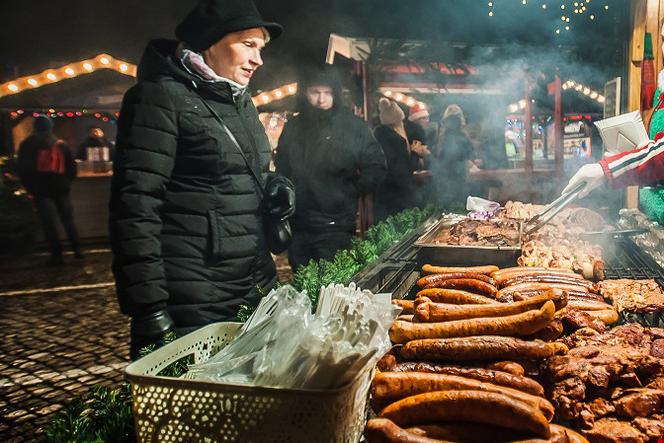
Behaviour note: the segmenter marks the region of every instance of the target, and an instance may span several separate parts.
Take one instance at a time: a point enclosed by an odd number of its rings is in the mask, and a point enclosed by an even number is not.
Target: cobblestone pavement
[[[102,249],[86,251],[86,259],[78,260],[66,255],[64,266],[46,267],[47,256],[35,255],[17,259],[0,258],[0,328],[3,338],[0,342],[0,442],[24,442],[38,440],[40,433],[56,412],[72,398],[84,394],[93,385],[113,386],[121,382],[128,359],[128,320],[119,312],[110,271],[110,251]],[[281,281],[290,279],[290,270],[281,258],[277,258]]]

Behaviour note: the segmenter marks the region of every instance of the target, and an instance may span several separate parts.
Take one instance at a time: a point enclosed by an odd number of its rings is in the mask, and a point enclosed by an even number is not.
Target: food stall
[[[18,78],[1,85],[0,111],[8,115],[8,131],[13,142],[5,155],[14,156],[21,142],[31,133],[33,117],[43,114],[53,119],[56,134],[68,144],[77,160],[78,178],[72,182],[71,195],[75,218],[80,237],[85,241],[104,240],[108,235],[108,202],[112,170],[111,154],[117,128],[116,124],[124,92],[134,84],[136,72],[135,66],[106,54],[100,54],[96,57],[71,63],[33,75]],[[108,143],[107,150],[93,149],[87,151],[83,145],[79,154],[79,146],[87,138],[90,126],[102,129]]]

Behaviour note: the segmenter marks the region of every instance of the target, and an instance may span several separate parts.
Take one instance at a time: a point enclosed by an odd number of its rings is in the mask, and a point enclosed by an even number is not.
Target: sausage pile
[[[491,274],[494,282],[499,289],[496,295],[496,299],[503,302],[521,301],[530,297],[540,295],[550,290],[566,292],[567,296],[567,306],[556,313],[556,318],[561,321],[566,333],[571,333],[580,328],[589,327],[603,333],[608,325],[616,323],[620,318],[614,307],[604,302],[604,298],[600,293],[600,286],[569,270],[532,267],[528,268],[520,267],[502,269]]]
[[[368,442],[424,442],[457,441],[466,442],[485,441],[506,442],[520,441],[539,442],[582,442],[587,440],[571,430],[550,424],[554,411],[552,404],[544,396],[544,387],[525,375],[524,364],[537,365],[542,359],[567,353],[565,344],[550,341],[563,331],[555,315],[568,304],[568,294],[563,291],[538,291],[514,298],[512,303],[502,303],[496,299],[503,286],[496,279],[507,280],[508,273],[496,274],[500,270],[494,266],[462,268],[445,268],[426,265],[422,270],[428,274],[417,282],[421,289],[415,302],[397,301],[404,309],[404,315],[393,324],[389,337],[398,346],[381,360],[371,386],[372,407],[378,418],[369,421],[365,432]]]

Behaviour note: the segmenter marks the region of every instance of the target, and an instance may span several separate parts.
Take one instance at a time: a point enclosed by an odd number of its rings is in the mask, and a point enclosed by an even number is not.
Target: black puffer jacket
[[[325,230],[335,229],[347,231],[355,231],[358,193],[372,193],[384,179],[386,168],[385,157],[380,146],[365,123],[349,111],[336,107],[326,112],[310,107],[288,121],[280,138],[275,160],[277,172],[293,180],[296,192],[296,211],[293,222],[294,229]]]
[[[256,172],[265,171],[270,157],[269,143],[249,94],[234,98],[227,83],[208,83],[189,73],[175,56],[177,41],[157,40],[149,44],[139,67],[139,83],[126,93],[119,122],[110,209],[110,228],[114,257],[113,268],[119,300],[123,312],[130,315],[142,315],[167,307],[179,332],[186,332],[209,323],[234,319],[240,304],[256,304],[260,297],[258,287],[269,290],[276,281],[275,266],[265,245],[261,214],[261,200],[255,183],[243,159],[222,128],[202,102],[203,97],[222,118],[237,139]]]

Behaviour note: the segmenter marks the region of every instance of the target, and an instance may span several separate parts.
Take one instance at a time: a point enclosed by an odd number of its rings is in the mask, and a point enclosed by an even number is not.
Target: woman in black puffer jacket
[[[176,34],[181,41],[155,40],[148,45],[138,69],[138,84],[126,92],[119,122],[110,208],[110,231],[114,255],[113,268],[120,305],[123,312],[131,316],[132,357],[136,357],[141,347],[159,340],[170,329],[182,334],[213,322],[234,320],[240,304],[256,305],[263,291],[269,291],[276,282],[275,266],[266,245],[262,220],[263,202],[255,180],[238,149],[206,104],[220,116],[236,139],[255,173],[265,178],[266,187],[280,195],[289,193],[284,181],[265,175],[272,150],[246,87],[254,71],[263,64],[259,52],[267,42],[281,33],[281,26],[264,21],[250,0],[202,0],[177,28]]]

